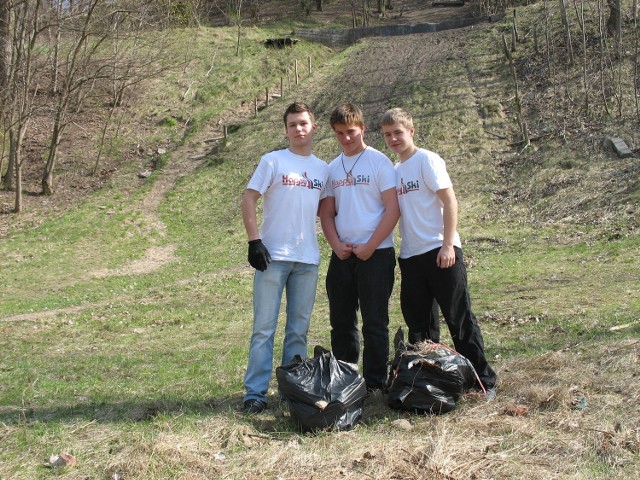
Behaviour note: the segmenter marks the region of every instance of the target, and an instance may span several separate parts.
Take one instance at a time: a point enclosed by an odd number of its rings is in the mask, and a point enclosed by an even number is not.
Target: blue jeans
[[[296,355],[307,358],[307,335],[316,293],[318,274],[318,265],[284,261],[272,261],[264,272],[255,271],[253,297],[254,319],[250,345],[248,365],[244,381],[246,392],[244,400],[257,399],[265,401],[273,369],[274,349],[274,340],[283,291],[286,287],[286,322],[281,364],[291,363]]]
[[[388,327],[389,321],[388,304],[394,284],[395,254],[394,248],[377,249],[367,261],[359,260],[354,254],[345,260],[341,260],[333,253],[331,257],[326,280],[326,287],[330,306],[331,342],[332,349],[336,358],[347,362],[357,364],[359,359],[360,339],[358,328],[357,310],[361,309],[362,319],[363,352],[363,375],[368,389],[382,388],[386,383],[389,352],[389,338]]]

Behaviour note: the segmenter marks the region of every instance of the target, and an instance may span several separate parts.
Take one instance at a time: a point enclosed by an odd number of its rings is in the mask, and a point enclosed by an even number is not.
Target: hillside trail
[[[444,61],[457,51],[464,47],[464,37],[473,27],[433,33],[374,39],[372,46],[362,51],[352,59],[346,72],[340,78],[324,81],[329,91],[318,94],[318,98],[330,100],[332,104],[325,106],[328,110],[338,103],[344,101],[360,102],[364,107],[367,117],[377,124],[378,116],[391,99],[409,96],[412,82],[419,82],[423,72],[433,63]],[[190,174],[201,165],[206,157],[212,155],[223,140],[222,125],[242,124],[255,114],[250,102],[243,103],[227,110],[207,124],[184,145],[178,147],[171,152],[171,161],[159,172],[151,190],[141,202],[138,208],[156,228],[162,234],[165,228],[158,215],[158,207],[179,179]],[[387,11],[387,23],[434,23],[471,17],[477,15],[478,5],[474,2],[452,3],[442,2],[426,2],[418,0],[396,1],[396,9]],[[314,12],[313,16],[321,22],[328,21],[341,11],[338,3],[326,5],[323,12]],[[263,15],[282,16],[282,6],[277,2],[264,2]],[[354,86],[360,91],[361,95],[354,95]],[[277,86],[273,85],[270,91],[277,91]]]
[[[366,39],[365,44],[349,60],[348,67],[336,77],[315,79],[299,93],[316,101],[316,113],[326,115],[337,103],[348,102],[358,103],[363,109],[368,126],[366,142],[371,146],[382,139],[377,125],[380,117],[389,105],[410,99],[413,84],[420,81],[434,64],[447,61],[458,55],[463,55],[466,39],[473,29],[483,27],[476,26],[440,32],[391,37]],[[222,124],[240,124],[248,120],[254,113],[252,108],[244,105],[230,109],[211,121],[185,143],[170,152],[170,159],[164,167],[156,172],[152,188],[139,202],[130,207],[141,214],[138,223],[146,225],[162,238],[166,238],[166,227],[160,216],[159,209],[161,203],[179,180],[191,174],[212,155],[223,140]],[[175,260],[175,246],[169,243],[150,247],[141,258],[118,268],[87,272],[87,278],[102,278],[114,275],[141,275],[152,272]],[[105,301],[43,312],[37,312],[5,317],[1,321],[22,321],[39,320],[52,317],[58,314],[75,313],[109,303]]]
[[[410,98],[413,83],[420,81],[434,64],[450,60],[457,55],[463,55],[467,36],[479,26],[430,33],[367,39],[366,46],[350,58],[348,66],[337,78],[314,80],[310,89],[301,93],[306,98],[315,98],[317,114],[327,113],[337,104],[343,102],[354,102],[362,105],[369,128],[367,142],[372,145],[381,139],[377,126],[380,117],[389,105]],[[171,158],[167,165],[158,172],[152,188],[135,209],[142,215],[142,223],[152,226],[163,237],[166,228],[159,216],[159,205],[179,179],[189,175],[203,163],[204,159],[212,155],[223,140],[222,125],[242,124],[254,115],[254,110],[248,102],[235,106],[212,120],[187,142],[171,152]],[[151,247],[142,258],[117,269],[92,272],[93,276],[103,277],[111,275],[148,273],[173,260],[174,247],[170,244],[160,247]],[[437,20],[448,13],[450,19],[454,13],[464,16],[468,14],[469,10],[437,9],[425,21]]]
[[[434,64],[449,61],[455,56],[464,55],[465,40],[474,28],[468,28],[425,34],[418,34],[385,38],[368,39],[365,48],[358,51],[349,62],[349,66],[339,77],[311,83],[326,91],[308,92],[305,96],[313,95],[316,100],[316,112],[328,112],[337,104],[343,102],[355,102],[363,107],[368,126],[367,143],[374,144],[382,139],[377,125],[382,114],[389,105],[410,99],[413,83],[419,83]],[[151,190],[140,203],[138,210],[143,216],[144,224],[154,225],[158,233],[163,234],[165,227],[158,214],[159,206],[178,180],[192,173],[206,158],[214,153],[216,148],[223,140],[221,124],[240,124],[248,120],[253,114],[253,110],[245,105],[231,109],[209,124],[185,145],[173,150],[169,164],[159,172]],[[115,271],[98,273],[100,275],[134,273],[146,273],[163,265],[173,259],[173,246],[153,247],[139,260]],[[474,79],[461,79],[471,83]],[[443,82],[453,80],[443,78]]]

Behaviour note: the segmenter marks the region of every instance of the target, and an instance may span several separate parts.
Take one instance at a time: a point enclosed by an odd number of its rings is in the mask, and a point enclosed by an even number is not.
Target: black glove
[[[262,242],[260,238],[255,240],[250,240],[248,243],[248,260],[251,266],[258,270],[262,271],[266,270],[267,266],[271,261],[271,257],[267,249]]]

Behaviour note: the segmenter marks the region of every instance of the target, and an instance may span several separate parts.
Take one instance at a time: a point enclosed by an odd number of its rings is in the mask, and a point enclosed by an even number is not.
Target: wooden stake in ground
[[[523,145],[523,149],[530,145],[530,141],[526,121],[523,117],[516,72],[513,63],[511,52],[508,46],[506,36],[502,35],[503,43],[503,50],[509,62],[510,72],[513,80],[515,91],[515,98],[517,119],[522,136]]]

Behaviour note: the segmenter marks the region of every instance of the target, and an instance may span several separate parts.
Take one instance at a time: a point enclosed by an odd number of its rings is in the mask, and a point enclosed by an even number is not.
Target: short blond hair
[[[380,126],[391,125],[397,123],[401,124],[405,128],[409,129],[413,128],[413,122],[411,114],[401,108],[391,108],[385,112],[380,122]]]

